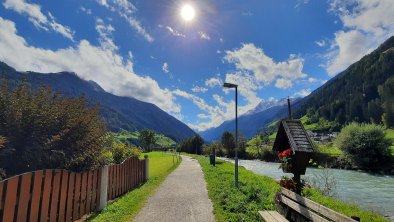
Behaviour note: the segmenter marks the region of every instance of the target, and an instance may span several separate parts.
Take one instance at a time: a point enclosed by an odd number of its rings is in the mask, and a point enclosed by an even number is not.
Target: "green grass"
[[[304,192],[305,196],[310,199],[327,207],[333,210],[341,213],[348,216],[356,216],[360,217],[361,221],[371,221],[378,222],[383,221],[387,222],[390,221],[386,218],[376,213],[369,211],[365,210],[361,210],[357,205],[348,203],[345,202],[334,198],[325,196],[321,194],[321,193],[314,189],[308,189],[308,188],[304,190]]]
[[[162,147],[172,147],[172,146],[176,145],[176,142],[169,138],[161,134],[156,134],[156,144],[160,145]],[[125,130],[122,130],[122,131],[116,134],[115,136],[116,138],[121,140],[134,139],[138,140],[139,138],[139,132],[137,131],[133,132],[129,132]]]
[[[306,122],[308,119],[309,118],[305,115],[300,119],[303,125],[306,130],[310,130],[315,129],[318,125],[318,123],[308,124],[306,124]]]
[[[213,203],[215,217],[217,222],[226,221],[261,221],[258,210],[271,210],[275,209],[274,198],[275,194],[280,188],[277,182],[273,179],[269,177],[256,174],[242,167],[239,168],[239,189],[235,189],[234,184],[234,164],[224,161],[218,160],[215,167],[211,166],[207,157],[190,155],[198,160],[202,167],[207,185],[209,196]],[[314,189],[306,189],[305,193],[307,197],[340,213],[350,216],[357,216],[361,218],[361,221],[388,221],[387,219],[375,213],[361,209],[357,206],[329,197],[323,195],[318,191]]]
[[[209,164],[208,158],[202,156],[190,155],[198,160],[202,167],[208,190],[208,194],[213,203],[215,218],[217,222],[226,221],[261,221],[258,211],[264,209],[275,209],[274,202],[274,195],[279,189],[279,185],[271,178],[264,176],[257,175],[249,171],[242,167],[239,168],[239,189],[235,189],[234,184],[234,165],[218,159],[215,168]]]
[[[392,139],[394,142],[394,129],[387,129],[386,132],[386,137]],[[390,147],[392,156],[394,156],[394,143],[393,146]]]
[[[394,129],[387,129],[386,131],[386,135],[389,139],[390,138],[394,140]]]
[[[277,133],[275,133],[271,134],[268,138],[271,140],[274,140],[276,137]]]
[[[327,154],[331,156],[340,156],[343,152],[343,151],[331,143],[325,144],[317,144],[318,151],[321,153]]]
[[[96,214],[89,218],[89,221],[95,221],[116,222],[131,221],[138,213],[141,210],[148,198],[150,196],[155,193],[158,187],[164,180],[167,176],[170,173],[179,165],[180,161],[176,161],[176,159],[172,155],[161,152],[152,152],[148,153],[149,159],[149,179],[146,183],[130,192],[126,194],[122,197],[116,201],[110,204],[100,213]]]

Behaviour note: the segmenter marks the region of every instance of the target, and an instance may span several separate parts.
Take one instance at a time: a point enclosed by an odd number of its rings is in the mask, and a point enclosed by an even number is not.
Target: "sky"
[[[21,71],[32,71],[48,73],[66,71],[74,72],[83,79],[95,81],[107,91],[116,95],[131,97],[154,104],[183,122],[198,132],[220,125],[224,121],[234,118],[235,106],[234,90],[222,88],[223,82],[239,84],[239,115],[252,109],[261,102],[273,101],[288,97],[301,97],[305,96],[370,52],[394,34],[394,0],[388,0],[214,0],[43,0],[2,0],[0,7],[0,60]]]

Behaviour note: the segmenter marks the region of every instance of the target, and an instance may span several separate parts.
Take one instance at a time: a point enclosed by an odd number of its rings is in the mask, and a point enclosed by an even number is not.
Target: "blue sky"
[[[286,97],[300,97],[305,96],[364,55],[370,52],[394,33],[394,0],[282,0],[278,1],[258,0],[253,1],[219,0],[212,1],[174,0],[163,1],[151,0],[61,0],[51,1],[3,0],[0,9],[0,59],[21,71],[51,72],[70,71],[77,73],[81,78],[95,81],[108,91],[117,95],[133,97],[143,101],[153,103],[198,131],[217,126],[234,116],[234,92],[222,88],[223,81],[238,83],[240,92],[239,101],[241,114],[253,108],[260,102],[276,100]],[[181,8],[188,4],[194,9],[195,15],[190,22],[181,17]]]

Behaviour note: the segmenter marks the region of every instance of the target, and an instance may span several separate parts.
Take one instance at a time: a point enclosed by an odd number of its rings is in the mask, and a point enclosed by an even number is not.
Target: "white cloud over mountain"
[[[83,79],[95,81],[107,91],[120,96],[134,97],[140,100],[153,103],[157,105],[165,111],[175,114],[179,113],[181,107],[175,102],[175,98],[170,90],[160,88],[157,81],[148,76],[141,76],[135,73],[133,69],[133,62],[129,59],[123,57],[116,52],[116,47],[112,47],[108,42],[113,42],[110,35],[112,28],[98,20],[96,26],[101,44],[98,46],[92,45],[88,40],[81,40],[76,46],[52,50],[39,48],[28,44],[26,40],[17,34],[17,30],[14,22],[4,19],[0,16],[0,61],[3,61],[21,71],[53,72],[68,71],[75,72]]]

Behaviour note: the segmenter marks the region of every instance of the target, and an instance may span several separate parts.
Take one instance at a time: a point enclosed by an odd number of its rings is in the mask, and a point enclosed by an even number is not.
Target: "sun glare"
[[[192,5],[188,4],[186,4],[181,7],[181,16],[183,20],[188,22],[193,20],[193,19],[195,16],[195,10]]]

